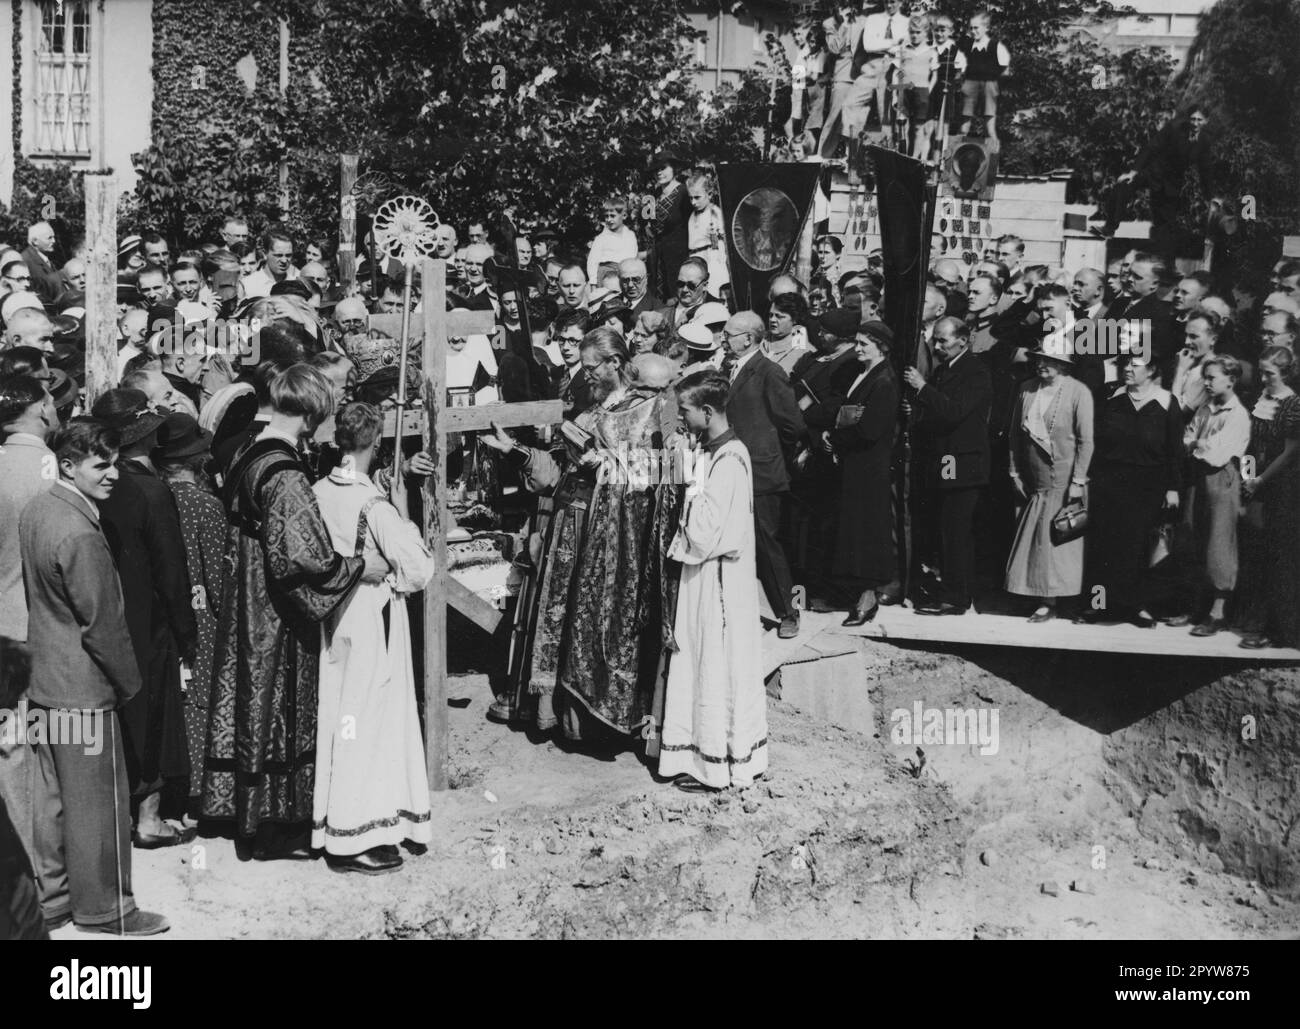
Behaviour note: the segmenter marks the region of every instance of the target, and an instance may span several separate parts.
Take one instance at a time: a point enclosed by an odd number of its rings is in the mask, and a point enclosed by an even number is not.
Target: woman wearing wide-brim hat
[[[1022,387],[1015,406],[1010,435],[1010,468],[1012,481],[1024,501],[1006,569],[1006,590],[1012,594],[1036,598],[1040,603],[1029,619],[1036,623],[1054,618],[1058,599],[1078,596],[1083,589],[1084,537],[1055,545],[1051,533],[1052,521],[1067,504],[1084,500],[1093,449],[1093,401],[1089,389],[1073,376],[1074,358],[1067,343],[1049,337],[1034,354],[1036,377]]]

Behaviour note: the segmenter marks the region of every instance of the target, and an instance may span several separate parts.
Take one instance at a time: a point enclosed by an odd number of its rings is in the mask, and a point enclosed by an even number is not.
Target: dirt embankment
[[[1145,749],[1147,776],[1178,782],[1196,762],[1178,762],[1151,741],[1164,712],[1215,685],[1158,681],[1152,669],[1097,658],[972,648],[958,655],[869,642],[863,651],[863,679],[876,711],[876,734],[849,732],[815,720],[783,702],[770,703],[772,774],[745,792],[691,797],[659,783],[632,753],[600,761],[486,722],[488,688],[482,675],[455,678],[450,713],[454,789],[435,798],[435,843],[396,875],[372,879],[334,874],[322,863],[241,863],[227,839],[200,839],[194,847],[135,854],[135,890],[141,906],[169,915],[175,937],[555,938],[572,937],[1209,938],[1295,935],[1300,909],[1265,882],[1232,876],[1154,829],[1153,801],[1133,802],[1118,783]],[[891,715],[920,701],[926,705],[998,709],[998,752],[981,754],[979,746],[923,745],[891,743]],[[1270,718],[1284,719],[1286,698],[1275,686]],[[1276,771],[1257,764],[1261,784]]]

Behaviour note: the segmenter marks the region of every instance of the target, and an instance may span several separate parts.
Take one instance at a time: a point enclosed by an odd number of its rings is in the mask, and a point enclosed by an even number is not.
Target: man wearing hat
[[[180,686],[180,664],[192,664],[198,638],[178,510],[172,494],[155,473],[151,455],[165,417],[151,406],[143,391],[123,387],[106,392],[96,402],[91,413],[121,435],[118,485],[101,504],[101,520],[121,578],[128,628],[143,683],[141,691],[121,712],[133,801],[139,806],[133,843],[142,850],[177,845],[193,837],[164,823],[160,809],[162,788],[169,781],[187,781],[190,774]]]
[[[698,322],[690,322],[678,331],[678,336],[686,345],[686,362],[680,371],[680,377],[684,378],[698,371],[711,370],[720,370],[722,365],[723,349],[719,341],[708,327]]]

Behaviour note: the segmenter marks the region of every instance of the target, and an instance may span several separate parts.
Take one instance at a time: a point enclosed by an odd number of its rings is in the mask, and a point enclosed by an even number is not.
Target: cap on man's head
[[[684,341],[689,349],[712,352],[716,350],[719,345],[715,340],[714,333],[705,325],[697,321],[692,321],[678,328],[678,337]]]
[[[724,325],[731,315],[726,306],[719,302],[710,301],[702,304],[691,320],[694,322],[712,327]]]

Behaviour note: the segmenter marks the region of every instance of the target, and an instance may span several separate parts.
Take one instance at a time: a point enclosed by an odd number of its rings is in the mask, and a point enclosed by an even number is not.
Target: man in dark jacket
[[[171,491],[154,473],[150,455],[165,417],[153,409],[142,391],[116,388],[99,397],[92,413],[121,434],[120,478],[112,494],[101,503],[104,531],[121,577],[128,626],[143,682],[141,693],[122,710],[122,721],[133,796],[139,807],[134,844],[144,850],[188,842],[194,833],[180,833],[162,821],[160,810],[163,786],[170,782],[181,788],[190,775],[180,683],[180,664],[192,664],[197,642],[197,627],[178,510]]]
[[[1113,236],[1128,209],[1134,192],[1143,187],[1148,188],[1152,215],[1151,241],[1153,249],[1167,259],[1173,259],[1175,246],[1174,229],[1186,174],[1190,168],[1196,167],[1202,193],[1208,198],[1213,196],[1210,142],[1205,131],[1207,116],[1203,109],[1194,106],[1184,119],[1170,120],[1138,154],[1134,169],[1121,175],[1112,190],[1106,206],[1105,225],[1096,231],[1098,235]]]
[[[969,354],[969,328],[960,320],[946,316],[935,325],[934,344],[944,360],[928,382],[913,366],[904,371],[905,382],[917,392],[911,403],[917,414],[911,431],[916,461],[920,464],[923,488],[929,492],[938,517],[941,550],[942,600],[917,607],[919,613],[941,615],[966,613],[972,601],[975,551],[972,529],[974,512],[981,489],[989,483],[990,457],[988,427],[993,389],[987,366]]]
[[[1143,345],[1150,343],[1150,361],[1160,369],[1162,384],[1166,389],[1171,384],[1181,341],[1171,302],[1160,299],[1159,292],[1168,274],[1166,263],[1159,256],[1147,253],[1137,253],[1124,280],[1133,298],[1123,311],[1122,319]]]
[[[20,518],[19,532],[29,616],[28,641],[32,660],[28,698],[33,707],[61,730],[36,746],[47,794],[39,799],[35,856],[45,923],[53,930],[73,919],[82,931],[127,935],[151,935],[169,928],[163,917],[138,910],[132,893],[128,778],[116,712],[140,692],[141,678],[126,623],[122,591],[111,553],[102,532],[98,507],[116,491],[118,434],[95,420],[76,417],[50,440],[60,475],[53,488],[30,502]]]
[[[779,536],[790,485],[787,458],[805,427],[790,382],[782,368],[762,353],[759,345],[765,332],[762,319],[752,311],[742,311],[731,317],[724,326],[724,339],[734,359],[726,414],[733,430],[749,450],[753,472],[757,573],[773,612],[780,620],[779,637],[787,640],[799,633],[799,613],[793,602],[793,583],[789,564]]]
[[[33,224],[28,231],[28,246],[19,254],[31,273],[31,288],[48,308],[53,305],[64,291],[63,281],[52,260],[55,243],[55,234],[49,223],[41,221]]]

